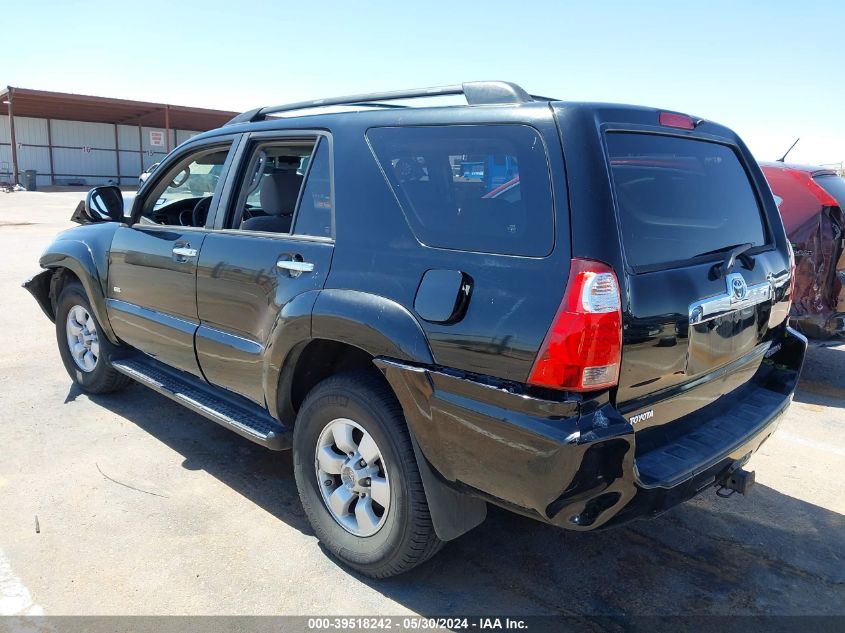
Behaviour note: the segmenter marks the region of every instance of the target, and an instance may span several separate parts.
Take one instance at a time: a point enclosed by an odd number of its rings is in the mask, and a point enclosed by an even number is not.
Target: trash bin
[[[36,182],[37,170],[24,170],[24,179],[23,186],[29,191],[36,191]]]

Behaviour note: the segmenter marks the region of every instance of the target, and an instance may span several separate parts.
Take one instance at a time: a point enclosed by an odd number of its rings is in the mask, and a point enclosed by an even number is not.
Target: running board
[[[292,429],[281,424],[259,406],[241,397],[214,387],[189,374],[170,368],[151,358],[140,355],[111,361],[114,369],[219,424],[258,444],[273,450],[285,450],[291,447]]]

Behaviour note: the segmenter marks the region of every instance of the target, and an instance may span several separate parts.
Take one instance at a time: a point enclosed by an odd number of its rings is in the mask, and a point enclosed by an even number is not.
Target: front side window
[[[459,250],[512,255],[543,256],[551,252],[554,242],[554,216],[546,152],[538,133],[532,128],[522,125],[457,125],[449,126],[375,128],[366,133],[372,149],[418,240],[428,246]]]
[[[212,198],[217,188],[230,147],[227,145],[199,151],[186,157],[168,170],[144,199],[138,221],[142,224],[153,224],[187,226],[204,226]]]

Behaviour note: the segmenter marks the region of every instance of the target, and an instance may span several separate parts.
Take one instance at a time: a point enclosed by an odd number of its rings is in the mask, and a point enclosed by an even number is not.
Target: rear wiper
[[[743,243],[743,244],[728,246],[702,253],[695,257],[700,257],[713,254],[725,253],[725,255],[722,261],[712,268],[711,273],[714,279],[724,278],[731,272],[735,264],[736,259],[739,259],[748,270],[753,270],[755,261],[747,253],[754,245],[750,243]]]

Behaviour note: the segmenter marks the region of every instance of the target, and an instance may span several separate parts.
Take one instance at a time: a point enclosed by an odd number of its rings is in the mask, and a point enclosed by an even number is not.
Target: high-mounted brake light
[[[659,121],[660,125],[664,126],[691,130],[695,128],[695,121],[689,116],[682,114],[666,112],[661,112],[659,115]]]
[[[621,360],[622,340],[622,325],[621,305],[618,281],[612,269],[604,263],[575,257],[571,262],[569,279],[561,305],[545,338],[528,380],[531,385],[575,391],[589,391],[617,385]]]

